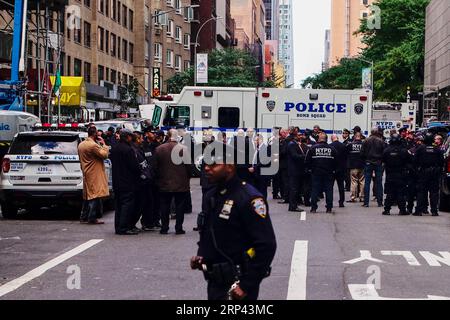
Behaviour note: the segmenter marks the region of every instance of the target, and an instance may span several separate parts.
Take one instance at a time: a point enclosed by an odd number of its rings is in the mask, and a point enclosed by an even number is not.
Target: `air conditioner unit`
[[[155,27],[155,35],[161,35],[162,29],[161,27]]]

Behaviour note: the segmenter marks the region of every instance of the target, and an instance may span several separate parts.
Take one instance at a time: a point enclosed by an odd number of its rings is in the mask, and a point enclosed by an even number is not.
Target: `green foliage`
[[[332,67],[326,71],[311,77],[309,77],[302,82],[302,87],[310,87],[314,89],[352,89],[361,87],[361,70],[365,65],[361,60],[342,58],[339,65]]]
[[[399,101],[404,101],[408,85],[412,92],[421,91],[423,86],[424,66],[425,24],[426,7],[430,0],[380,0],[375,3],[381,10],[381,29],[370,29],[366,20],[362,20],[361,27],[356,33],[363,36],[362,41],[366,46],[361,53],[361,58],[370,61],[374,61],[374,78],[375,96],[376,100]],[[338,89],[344,88],[351,89],[361,87],[361,68],[370,66],[355,59],[342,59],[340,65],[307,79],[302,83],[303,87]]]
[[[260,85],[275,86],[270,83],[262,84],[258,82],[258,62],[251,54],[245,51],[236,49],[227,49],[223,50],[214,50],[208,54],[208,86],[227,87],[255,87]],[[191,68],[167,80],[170,93],[179,93],[184,86],[190,86],[194,85],[194,68]]]

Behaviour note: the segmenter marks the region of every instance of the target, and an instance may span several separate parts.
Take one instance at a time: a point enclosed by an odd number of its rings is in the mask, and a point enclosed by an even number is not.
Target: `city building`
[[[231,7],[231,13],[232,17],[236,22],[236,27],[235,36],[237,40],[237,47],[251,52],[258,62],[258,66],[255,66],[257,70],[259,81],[262,81],[264,76],[264,52],[265,30],[265,6],[263,0],[233,0]]]
[[[332,2],[330,38],[330,47],[329,66],[336,66],[343,57],[351,57],[359,55],[362,45],[361,40],[361,36],[353,34],[360,28],[361,19],[368,17],[370,13],[369,7],[374,0],[331,0]]]
[[[330,49],[330,31],[329,29],[325,31],[324,53],[324,61],[322,65],[322,71],[325,71],[329,69]]]
[[[293,28],[292,30],[293,22],[293,7],[292,0],[280,0],[279,9],[280,18],[279,49],[279,59],[280,63],[284,65],[285,73],[285,77],[286,87],[292,87],[294,84],[294,45]]]
[[[279,44],[277,40],[265,40],[265,48],[264,71],[264,81],[273,81],[276,87],[281,88],[285,88],[285,80],[284,67],[278,60],[278,46]]]
[[[279,10],[279,0],[264,0],[265,9],[266,13],[266,23],[265,27],[266,37],[267,40],[278,40],[279,36],[280,19]]]
[[[429,119],[450,120],[450,46],[450,1],[432,0],[426,10],[425,48],[425,66],[424,89],[424,112],[423,116],[425,121]]]
[[[191,22],[192,45],[194,45],[198,34],[197,53],[204,52],[209,52],[215,49],[221,49],[233,47],[237,44],[235,40],[235,23],[231,16],[231,0],[192,0],[192,5],[200,5],[194,12],[194,18]],[[192,61],[194,61],[194,51],[192,46]]]

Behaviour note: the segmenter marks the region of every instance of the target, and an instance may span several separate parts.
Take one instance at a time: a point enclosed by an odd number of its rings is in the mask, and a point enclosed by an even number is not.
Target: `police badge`
[[[364,108],[363,104],[357,103],[359,104],[355,104],[354,109],[355,113],[358,115],[362,114],[364,109]]]
[[[266,104],[267,107],[270,112],[271,112],[275,109],[276,103],[275,101],[271,100],[269,101],[267,101]]]
[[[251,202],[252,204],[253,209],[261,218],[265,219],[267,214],[267,208],[265,203],[263,199],[261,198],[256,198]]]

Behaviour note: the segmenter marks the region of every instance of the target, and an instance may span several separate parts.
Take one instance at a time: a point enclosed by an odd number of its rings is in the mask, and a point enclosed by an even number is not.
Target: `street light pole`
[[[152,51],[153,53],[152,34],[153,30],[152,26],[154,26],[154,21],[153,21],[156,17],[173,12],[180,9],[189,8],[193,9],[198,7],[201,5],[190,5],[186,6],[182,6],[178,8],[175,8],[170,10],[158,12],[159,13],[150,15],[149,28],[149,43],[148,47],[149,67],[149,77],[148,75],[149,82],[148,99],[148,103],[150,103],[151,98],[152,94],[152,90],[150,89],[152,86],[153,66]]]
[[[197,30],[196,38],[194,46],[194,63],[195,67],[194,72],[194,86],[197,86],[197,54],[198,38],[201,31],[205,25],[211,21],[215,21],[221,19],[223,19],[223,17],[212,17],[204,22],[200,27],[198,31]]]

